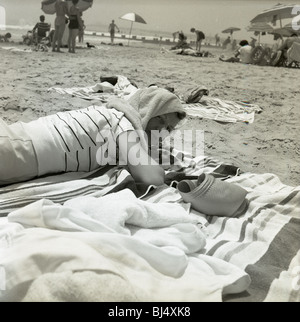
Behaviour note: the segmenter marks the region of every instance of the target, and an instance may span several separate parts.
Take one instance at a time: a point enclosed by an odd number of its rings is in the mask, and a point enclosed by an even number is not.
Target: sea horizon
[[[134,23],[131,34],[136,36],[173,38],[171,33],[182,30],[187,37],[189,41],[195,40],[195,35],[190,32],[191,27],[201,30],[205,33],[206,37],[210,42],[214,42],[214,38],[217,33],[224,41],[229,35],[222,33],[223,30],[232,26],[240,28],[240,31],[233,33],[232,39],[241,40],[246,39],[250,42],[252,37],[258,38],[252,32],[248,32],[247,28],[254,17],[262,11],[277,4],[277,0],[184,0],[154,0],[150,3],[143,0],[94,0],[93,4],[91,8],[83,12],[83,18],[89,32],[99,32],[104,33],[108,32],[108,26],[113,18],[121,31],[121,34],[129,34],[132,22],[121,19],[122,15],[128,12],[136,12],[146,20],[147,24]],[[0,0],[0,7],[4,8],[6,13],[6,22],[7,26],[15,26],[20,29],[31,28],[39,19],[40,14],[45,14],[47,21],[53,26],[55,15],[46,14],[41,9],[41,0]],[[264,43],[271,43],[273,39],[269,36],[263,36],[261,41]],[[290,3],[290,0],[280,0],[281,3]]]
[[[124,39],[135,38],[138,40],[144,39],[149,41],[153,40],[157,40],[168,41],[173,42],[173,36],[171,32],[165,31],[158,32],[154,30],[146,30],[135,28],[130,35],[128,30],[120,30],[120,33],[115,33],[115,38]],[[13,34],[18,37],[22,37],[24,35],[29,31],[33,29],[34,25],[6,25],[4,26],[0,26],[0,33],[5,35],[5,32],[9,32]],[[104,26],[92,26],[95,28],[90,28],[85,30],[85,34],[88,36],[105,37],[111,36]],[[270,45],[272,42],[273,35],[267,35],[264,40],[262,38],[262,43]],[[207,36],[205,42],[210,45],[215,45],[215,36]],[[187,41],[193,43],[195,39],[193,33],[185,33],[187,37]],[[229,36],[227,35],[220,35],[222,41]],[[233,37],[238,41],[244,38]],[[52,23],[51,26],[52,29]]]

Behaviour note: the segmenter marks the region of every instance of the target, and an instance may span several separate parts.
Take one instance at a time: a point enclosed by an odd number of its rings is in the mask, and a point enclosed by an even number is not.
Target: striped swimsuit
[[[117,148],[116,140],[121,133],[127,131],[134,130],[133,126],[123,113],[113,109],[109,109],[104,106],[91,106],[87,108],[73,111],[62,112],[37,119],[28,123],[19,122],[9,125],[2,124],[0,134],[0,157],[3,152],[2,161],[0,165],[0,184],[9,182],[11,178],[17,182],[19,177],[23,180],[38,176],[57,173],[78,171],[83,172],[91,171],[106,165],[116,165],[118,161]],[[15,178],[16,167],[20,173]]]

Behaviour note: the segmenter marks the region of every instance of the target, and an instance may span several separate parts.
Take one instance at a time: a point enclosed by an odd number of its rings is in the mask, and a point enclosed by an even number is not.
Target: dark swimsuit
[[[79,29],[79,24],[77,15],[72,15],[68,18],[70,19],[69,25],[69,29]]]

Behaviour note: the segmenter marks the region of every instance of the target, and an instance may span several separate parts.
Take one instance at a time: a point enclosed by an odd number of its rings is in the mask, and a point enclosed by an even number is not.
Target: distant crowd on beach
[[[54,28],[51,28],[51,24],[47,22],[44,13],[39,17],[39,21],[35,25],[33,29],[28,31],[26,35],[23,35],[23,43],[30,45],[35,45],[37,49],[35,50],[48,51],[47,47],[51,47],[53,52],[61,53],[63,48],[68,48],[68,53],[75,53],[76,42],[83,44],[86,26],[83,17],[83,13],[78,6],[79,0],[71,0],[71,6],[69,6],[67,2],[63,0],[56,0],[54,5],[55,11],[55,15]],[[107,28],[110,35],[111,40],[110,44],[114,44],[115,33],[121,31],[113,19]],[[89,48],[94,48],[95,46],[86,41],[86,46]],[[4,41],[4,37],[0,37],[0,41]]]
[[[193,34],[193,40],[188,42],[186,34],[181,30],[173,33],[173,46],[167,50],[179,54],[201,57],[208,57],[213,56],[209,51],[203,50],[203,46],[212,46],[222,49],[228,54],[230,49],[234,54],[227,58],[223,53],[218,59],[224,62],[279,66],[291,66],[292,64],[300,67],[300,40],[297,33],[291,35],[285,39],[279,34],[273,34],[274,38],[273,45],[262,44],[255,38],[251,36],[251,40],[244,39],[238,42],[233,36],[233,31],[229,28],[221,32],[230,34],[222,39],[217,32],[214,37],[207,37],[204,31],[199,28],[191,27],[189,31]],[[51,24],[46,21],[45,15],[41,15],[33,29],[28,31],[23,37],[23,43],[36,46],[37,50],[48,51],[49,46],[53,52],[61,53],[63,48],[68,48],[68,53],[75,53],[76,46],[76,42],[84,43],[84,36],[86,27],[83,18],[83,13],[78,6],[79,0],[72,0],[67,2],[63,0],[56,0],[54,4],[55,14],[54,28],[51,29]],[[120,33],[120,29],[113,19],[108,26],[108,30],[110,37],[110,45],[114,44],[116,32]],[[10,32],[0,36],[0,42],[10,42],[11,36]],[[86,44],[88,48],[96,47],[88,42]],[[163,38],[160,37],[160,44]],[[71,5],[67,4],[71,2]]]
[[[264,45],[258,42],[255,38],[251,37],[251,41],[244,39],[238,43],[236,39],[232,39],[229,35],[222,43],[220,37],[217,33],[215,36],[215,46],[220,47],[225,50],[230,49],[234,52],[234,56],[226,58],[223,53],[218,60],[225,62],[251,64],[266,66],[300,67],[300,39],[298,33],[292,33],[285,40],[281,34],[274,33],[273,38],[274,42],[273,45]],[[209,56],[208,52],[201,52],[201,47],[203,42],[206,38],[203,31],[192,28],[189,31],[196,34],[195,49],[192,46],[193,42],[187,43],[187,37],[182,30],[173,33],[173,42],[175,42],[178,37],[177,43],[169,50],[177,54],[181,54],[204,57],[208,57]]]
[[[214,45],[217,47],[221,47],[224,49],[228,49],[229,45],[231,45],[232,50],[235,50],[237,46],[237,40],[231,38],[230,36],[226,37],[226,39],[222,40],[218,33],[214,36],[214,41],[206,39],[205,33],[204,32],[193,27],[190,30],[191,33],[195,33],[195,41],[191,41],[191,44],[195,42],[196,46],[196,50],[200,51],[201,47],[202,44],[205,43],[205,45]],[[173,42],[176,42],[177,38],[179,43],[181,41],[186,41],[187,43],[187,37],[184,33],[183,31],[177,31],[172,34],[173,38]]]
[[[28,31],[26,35],[23,36],[23,43],[30,45],[34,45],[38,48],[48,50],[48,47],[52,48],[52,52],[62,53],[61,47],[67,47],[69,52],[70,53],[75,53],[77,38],[79,43],[84,43],[84,32],[86,27],[83,18],[83,13],[77,7],[79,0],[72,0],[70,8],[65,0],[56,0],[55,5],[54,3],[55,13],[54,28],[51,28],[51,24],[46,21],[45,15],[40,15],[39,20],[35,25],[33,29]]]

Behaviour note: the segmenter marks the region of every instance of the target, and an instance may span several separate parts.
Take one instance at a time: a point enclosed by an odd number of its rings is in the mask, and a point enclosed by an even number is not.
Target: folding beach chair
[[[287,66],[289,67],[293,67],[300,68],[300,43],[296,42],[294,42],[291,47],[287,52]]]

